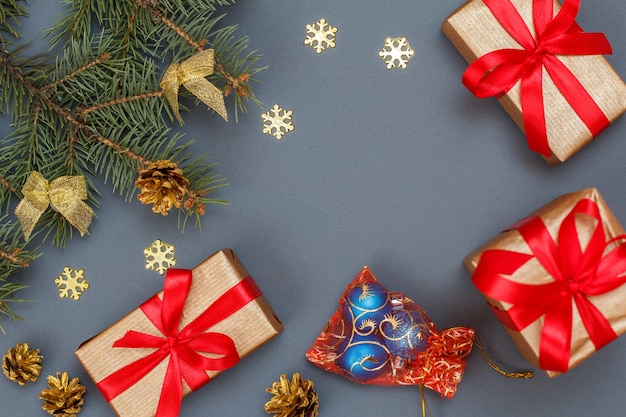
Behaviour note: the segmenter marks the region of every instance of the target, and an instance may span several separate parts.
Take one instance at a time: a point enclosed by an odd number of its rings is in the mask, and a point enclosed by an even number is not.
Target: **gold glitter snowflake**
[[[304,44],[314,48],[318,54],[326,49],[335,47],[335,42],[337,30],[326,22],[324,17],[314,24],[308,24],[306,27],[307,33],[307,37],[304,42]]]
[[[275,137],[279,140],[286,134],[294,129],[292,121],[293,110],[285,110],[276,104],[267,112],[260,115],[264,123],[263,129],[263,133],[266,133]]]
[[[169,267],[176,265],[175,252],[175,247],[162,241],[157,239],[148,247],[144,249],[144,253],[146,260],[146,269],[154,270],[160,274],[163,275]]]
[[[392,38],[388,37],[385,41],[385,45],[381,51],[379,51],[379,55],[386,64],[386,69],[399,68],[406,69],[408,63],[415,52],[410,46],[406,38],[405,37],[397,38]]]
[[[54,279],[54,281],[59,290],[59,294],[61,298],[71,298],[75,300],[79,300],[83,292],[89,288],[89,284],[84,275],[84,270],[70,268],[66,266],[62,274]]]

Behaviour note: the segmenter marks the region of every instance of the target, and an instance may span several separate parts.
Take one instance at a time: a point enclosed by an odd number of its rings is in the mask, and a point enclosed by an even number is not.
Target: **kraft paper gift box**
[[[191,270],[191,282],[188,281],[189,270],[168,269],[163,290],[107,329],[82,344],[76,351],[77,356],[118,416],[139,417],[156,416],[161,397],[164,403],[159,413],[164,416],[177,416],[182,397],[197,389],[280,332],[283,326],[256,285],[232,250],[226,249],[214,254]],[[139,375],[136,366],[148,357],[153,358],[145,375]],[[186,347],[172,347],[172,333]],[[188,369],[203,361],[210,363],[203,369]],[[181,367],[169,361],[176,353]],[[166,371],[175,375],[167,378]],[[165,405],[173,398],[174,404]]]
[[[557,0],[470,0],[455,11],[442,23],[442,30],[470,65],[463,77],[463,82],[478,98],[495,97],[514,121],[526,135],[531,149],[541,154],[550,165],[565,161],[591,141],[605,128],[622,114],[626,108],[626,85],[603,56],[612,52],[607,39],[601,33],[584,33],[588,46],[581,47],[580,29],[574,20],[577,11],[576,0],[565,0],[563,7],[570,17],[569,24],[563,19],[556,23],[564,25],[554,32],[556,37],[564,32],[571,37],[569,43],[554,40],[544,34],[554,30],[554,21],[547,23],[552,28],[545,30],[539,29],[547,41],[542,44],[536,41],[537,33],[533,19],[533,2],[537,9],[545,10],[544,17],[562,9]],[[519,71],[517,78],[506,76],[496,81],[493,75]],[[505,24],[507,28],[517,25],[515,38],[501,23],[508,20],[513,23]],[[524,91],[520,80],[522,69],[527,72]],[[493,71],[494,67],[505,61],[509,62]],[[522,100],[526,100],[524,113],[522,109]],[[529,127],[525,127],[524,117],[527,117]],[[512,48],[518,52],[501,52]],[[491,72],[490,78],[483,77]],[[541,60],[534,60],[540,55]]]
[[[473,283],[481,292],[495,315],[501,322],[523,356],[532,364],[544,370],[553,377],[569,370],[626,331],[626,237],[620,224],[595,188],[589,188],[559,197],[497,236],[464,259],[465,266],[471,275]]]

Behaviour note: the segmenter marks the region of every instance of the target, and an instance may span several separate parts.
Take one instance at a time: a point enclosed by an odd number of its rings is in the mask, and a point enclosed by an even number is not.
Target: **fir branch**
[[[47,35],[52,37],[50,41],[52,45],[56,45],[66,41],[71,41],[88,39],[91,37],[92,19],[94,11],[94,2],[89,0],[61,0],[64,11],[57,20],[53,27],[44,32]],[[119,2],[110,2],[114,4]]]
[[[26,8],[17,2],[22,0],[0,0],[0,32],[6,32],[17,38],[21,37],[13,25],[19,25],[19,18],[28,15]]]
[[[17,303],[30,301],[30,300],[15,298],[14,296],[16,292],[28,288],[27,286],[20,284],[7,282],[0,286],[0,319],[7,317],[12,319],[15,321],[24,319],[13,311],[12,304]],[[4,327],[0,323],[0,331],[4,334],[6,334]]]
[[[102,0],[65,0],[68,9],[59,21],[48,32],[53,44],[77,42],[92,35],[90,29],[93,16],[120,49],[120,56],[140,59],[146,54],[163,60],[167,56],[171,56],[172,61],[179,62],[193,54],[206,48],[216,49],[216,76],[212,78],[218,82],[225,96],[233,94],[234,102],[235,122],[239,113],[247,111],[247,101],[261,104],[255,96],[252,83],[258,81],[252,78],[266,67],[255,67],[260,55],[255,51],[248,53],[244,52],[249,43],[248,37],[234,40],[235,26],[219,29],[215,29],[225,14],[217,14],[218,8],[223,8],[235,2],[223,0],[198,0],[194,1],[172,0],[120,0],[113,2]]]
[[[108,102],[99,104],[80,110],[80,114],[84,115],[91,112],[101,110],[107,107],[115,106],[131,101],[137,100],[141,100],[153,97],[162,97],[164,91],[160,90],[154,92],[144,93],[129,97],[124,97],[112,100]]]
[[[17,292],[28,287],[18,283],[8,282],[7,279],[16,272],[29,266],[29,264],[39,256],[36,251],[26,250],[20,246],[20,242],[19,237],[21,234],[17,224],[7,221],[5,217],[0,217],[0,282],[4,282],[0,288],[0,320],[7,317],[16,320],[23,319],[13,311],[12,305],[29,300],[14,297]],[[4,333],[4,329],[0,323],[0,330]]]
[[[89,203],[96,205],[98,192],[91,179],[92,175],[100,175],[128,199],[134,194],[137,170],[157,160],[172,160],[180,166],[189,180],[188,194],[182,212],[185,217],[203,214],[207,203],[225,204],[223,200],[214,198],[215,190],[225,185],[224,180],[212,171],[213,165],[204,157],[191,160],[188,142],[182,142],[182,135],[174,134],[168,126],[169,108],[155,78],[162,70],[155,61],[169,55],[176,62],[208,46],[216,50],[216,72],[210,79],[222,87],[223,94],[235,96],[235,116],[246,110],[244,100],[257,102],[250,84],[257,73],[264,69],[255,66],[260,56],[256,51],[247,53],[248,38],[235,39],[235,26],[214,30],[224,15],[216,15],[217,8],[232,4],[223,0],[201,0],[190,2],[179,0],[123,0],[112,2],[105,0],[64,0],[65,12],[48,32],[54,45],[63,43],[63,54],[53,67],[49,65],[50,56],[25,57],[26,47],[4,48],[0,53],[0,84],[3,108],[11,108],[16,130],[2,143],[0,186],[3,203],[13,194],[20,196],[16,184],[22,184],[33,169],[38,169],[47,179],[62,175],[84,175],[88,185]],[[41,217],[41,227],[47,236],[56,228],[53,243],[62,245],[73,230],[58,212],[48,211]]]
[[[24,56],[29,48],[28,44],[15,46],[5,44],[0,51],[0,111],[4,112],[9,107],[13,108],[12,123],[16,124],[19,123],[19,117],[23,115],[24,111],[29,105],[30,95],[24,85],[20,80],[29,80],[30,83],[35,84],[42,83],[50,69],[51,56],[43,54],[38,54],[28,57]]]
[[[258,73],[268,68],[266,67],[258,67],[257,64],[261,57],[257,50],[246,53],[245,52],[249,45],[249,39],[245,37],[237,40],[234,35],[237,26],[231,26],[222,29],[216,33],[213,42],[213,46],[216,52],[216,59],[217,63],[215,76],[210,77],[216,84],[220,85],[226,97],[232,92],[234,92],[235,102],[235,120],[238,121],[238,112],[247,113],[246,101],[251,101],[261,107],[261,103],[256,97],[251,82],[259,82],[253,77]]]
[[[21,234],[19,224],[9,221],[6,216],[0,217],[0,281],[5,281],[16,270],[28,267],[31,262],[39,256],[35,250],[27,250],[23,247],[23,243],[20,238]]]
[[[201,228],[200,217],[205,214],[205,207],[209,204],[215,204],[226,205],[230,203],[226,200],[213,198],[213,195],[218,189],[227,185],[225,178],[212,172],[212,170],[215,164],[207,163],[207,157],[203,155],[189,162],[183,170],[185,176],[193,187],[188,188],[188,195],[183,206],[185,213],[184,218],[181,223],[181,217],[182,211],[179,211],[179,224],[184,231],[187,219],[191,216],[195,216],[195,227]],[[187,156],[183,161],[187,163]]]
[[[10,192],[15,193],[16,191],[16,190],[10,182],[4,177],[0,175],[0,184],[10,191]]]
[[[155,7],[150,7],[144,6],[150,10],[155,19],[161,21],[164,25],[168,27],[193,48],[198,52],[203,50],[208,40],[203,39],[196,41],[187,33],[179,26],[171,20],[166,17],[162,12]]]
[[[11,121],[15,128],[8,137],[0,140],[0,204],[7,213],[14,197],[22,199],[21,186],[32,171],[37,170],[49,180],[65,175],[79,175],[85,178],[88,190],[88,203],[96,208],[99,193],[92,178],[100,176],[128,200],[135,194],[138,171],[155,161],[168,160],[179,166],[188,182],[182,208],[178,211],[183,230],[188,218],[195,216],[197,225],[208,204],[228,204],[214,193],[226,184],[224,179],[213,171],[214,165],[206,156],[194,157],[190,147],[193,142],[172,130],[170,109],[157,78],[169,61],[179,62],[206,48],[216,49],[216,67],[210,80],[235,100],[235,120],[248,99],[257,103],[251,84],[255,75],[264,69],[256,66],[260,56],[256,51],[248,52],[248,37],[235,39],[235,26],[217,28],[224,14],[217,14],[218,9],[233,4],[232,0],[60,0],[65,10],[46,34],[61,53],[59,57],[49,54],[28,55],[28,45],[17,45],[2,36],[19,36],[14,26],[27,13],[20,0],[0,0],[0,111],[11,110]],[[26,286],[6,280],[39,255],[20,246],[22,233],[18,226],[4,218],[0,218],[0,293],[0,317],[19,318],[9,306],[22,300],[13,296]],[[52,235],[52,244],[63,246],[75,231],[60,213],[48,209],[41,217],[33,236],[44,241]]]
[[[88,63],[70,74],[66,75],[62,78],[57,80],[50,84],[44,87],[43,90],[50,90],[63,83],[71,79],[76,77],[86,71],[100,64],[109,60],[110,56],[108,53],[105,53],[100,56],[94,60]]]
[[[160,92],[138,93],[140,89],[146,89],[146,81],[154,81],[154,65],[147,59],[140,68],[120,74],[117,68],[124,60],[115,60],[105,53],[99,54],[95,60],[80,59],[80,52],[57,62],[57,68],[50,76],[53,82],[46,82],[41,88],[25,77],[6,59],[3,66],[14,81],[22,87],[29,99],[23,101],[31,106],[23,108],[22,123],[5,143],[11,160],[7,161],[9,170],[17,173],[22,180],[34,169],[38,169],[47,179],[63,175],[86,175],[92,165],[96,172],[104,175],[104,180],[112,178],[114,190],[118,189],[129,198],[135,191],[134,184],[139,167],[150,164],[152,160],[177,158],[189,144],[176,145],[180,136],[169,137],[169,130],[163,127],[164,123],[162,117],[164,104]],[[72,231],[59,214],[44,215],[41,223],[48,227],[56,225],[53,243],[62,246]],[[87,96],[85,92],[102,80],[114,80],[121,82],[122,89],[97,89]],[[90,201],[94,202],[95,187],[88,181]],[[127,97],[116,96],[119,91],[135,94]],[[210,191],[200,188],[193,188],[203,195]],[[81,52],[81,45],[71,45],[74,51]],[[103,100],[99,102],[91,102],[95,99]]]

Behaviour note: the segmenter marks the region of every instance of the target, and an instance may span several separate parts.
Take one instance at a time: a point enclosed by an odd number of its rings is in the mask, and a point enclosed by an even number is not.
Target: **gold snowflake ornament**
[[[292,121],[293,110],[286,110],[282,108],[276,103],[267,113],[260,114],[264,124],[263,127],[263,132],[273,136],[280,141],[283,136],[294,129]]]
[[[74,300],[79,300],[84,291],[85,291],[89,288],[89,284],[84,275],[84,270],[70,268],[66,266],[61,275],[55,278],[54,281],[58,288],[60,298],[70,298]]]
[[[406,69],[408,63],[414,54],[415,52],[410,46],[410,45],[405,37],[394,38],[388,37],[385,41],[385,45],[381,51],[379,51],[379,55],[386,64],[387,69],[397,68]]]
[[[176,265],[175,252],[175,247],[162,241],[157,239],[148,247],[144,249],[144,253],[146,260],[146,269],[154,270],[160,274],[163,275],[169,267]]]
[[[330,25],[323,18],[314,24],[310,24],[306,25],[307,37],[304,42],[304,44],[309,46],[316,50],[318,54],[328,48],[334,48],[337,30],[338,29]]]

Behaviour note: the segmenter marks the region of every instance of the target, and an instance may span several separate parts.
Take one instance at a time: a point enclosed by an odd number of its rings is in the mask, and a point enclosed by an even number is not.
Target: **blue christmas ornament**
[[[355,382],[367,384],[388,386],[399,385],[419,385],[432,389],[448,399],[453,396],[465,368],[464,358],[470,353],[475,333],[473,329],[457,327],[439,332],[424,310],[412,300],[400,292],[388,291],[365,266],[345,290],[339,300],[339,306],[306,354],[307,359],[323,369],[343,376]]]
[[[390,362],[389,352],[387,350],[377,337],[373,336],[369,338],[358,338],[350,345],[345,350],[341,356],[336,359],[335,363],[342,369],[354,378],[363,382],[369,381],[388,369]]]
[[[430,334],[429,328],[431,324],[429,318],[417,311],[410,311],[400,310],[394,312],[383,319],[380,325],[381,334],[387,347],[392,355],[403,359],[412,360],[417,357],[417,353],[426,350],[428,346],[428,338]]]
[[[381,318],[387,313],[391,311],[391,305],[389,295],[387,289],[383,286],[374,282],[364,282],[351,289],[346,297],[347,304],[350,311],[354,317],[359,317],[365,314],[374,313]]]

